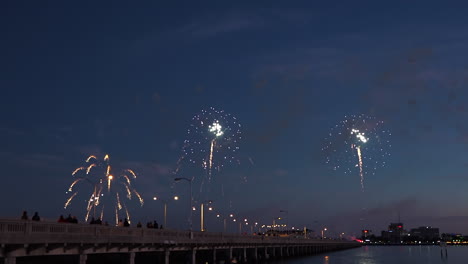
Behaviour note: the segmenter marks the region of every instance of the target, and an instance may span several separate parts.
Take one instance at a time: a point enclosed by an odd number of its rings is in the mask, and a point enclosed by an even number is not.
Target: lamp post
[[[186,178],[182,177],[178,177],[180,178],[176,178],[173,180],[177,182],[183,180],[184,180],[189,182],[190,188],[190,209],[189,222],[189,226],[191,232],[193,229],[192,210],[193,212],[192,206],[193,208],[193,203],[192,186],[192,182],[193,178],[191,179]]]
[[[227,220],[225,216],[223,214],[223,222],[224,230],[223,228],[225,234],[226,231],[227,225]],[[222,216],[219,214],[217,214],[216,217],[219,218]]]
[[[164,206],[164,227],[167,228],[167,201],[165,200],[159,199],[155,196],[154,195],[153,200],[157,201],[155,200],[161,200],[159,201],[163,202]],[[173,199],[177,201],[179,198],[178,196],[174,196]]]
[[[201,210],[200,214],[201,220],[200,222],[201,226],[201,230],[202,232],[205,231],[204,224],[204,204],[206,203],[210,204],[213,202],[210,200],[208,200],[201,203]],[[210,212],[212,209],[210,206],[209,208]]]
[[[328,230],[327,229],[325,226],[324,230],[323,228],[321,232],[322,234],[322,239],[324,239],[324,232]]]
[[[289,220],[289,214],[288,210],[280,210],[280,213],[286,213],[286,226],[288,230],[289,227],[289,222],[288,224]]]

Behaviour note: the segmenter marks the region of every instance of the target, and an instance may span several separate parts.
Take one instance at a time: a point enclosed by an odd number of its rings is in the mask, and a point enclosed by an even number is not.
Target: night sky
[[[174,177],[193,177],[198,181],[206,172],[199,167],[187,167],[178,175],[174,175],[192,117],[204,109],[215,108],[235,116],[242,125],[242,139],[239,143],[238,164],[230,164],[213,174],[213,196],[201,192],[194,181],[194,193],[197,199],[211,199],[216,210],[261,223],[271,223],[274,217],[287,216],[279,210],[288,211],[289,225],[319,230],[325,226],[332,232],[358,233],[364,228],[380,231],[400,217],[405,227],[434,226],[445,232],[468,233],[468,118],[468,61],[468,20],[465,6],[449,6],[438,1],[393,1],[385,4],[372,1],[344,1],[327,4],[316,1],[299,1],[290,6],[268,1],[260,4],[229,2],[175,2],[171,5],[156,1],[133,3],[114,1],[65,2],[33,1],[3,1],[0,5],[0,114],[1,216],[17,218],[24,209],[31,214],[36,210],[46,219],[54,220],[61,214],[77,215],[82,222],[86,209],[85,198],[74,201],[68,209],[63,209],[74,168],[85,165],[87,156],[109,154],[113,166],[133,169],[138,175],[134,186],[146,201],[141,209],[135,200],[128,203],[134,221],[162,220],[162,202],[151,200],[154,195],[167,199],[178,194],[181,200],[169,202],[168,220],[174,228],[187,228],[189,187],[186,182],[174,183]],[[330,130],[346,116],[360,114],[371,116],[382,121],[392,134],[387,165],[365,179],[366,190],[362,193],[358,173],[347,174],[331,169],[322,148]],[[212,213],[207,213],[208,230],[220,230],[223,226]],[[198,228],[198,211],[194,211],[194,226]],[[92,191],[81,185],[80,190]]]

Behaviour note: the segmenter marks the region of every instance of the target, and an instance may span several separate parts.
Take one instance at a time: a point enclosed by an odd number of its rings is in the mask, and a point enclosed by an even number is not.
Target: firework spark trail
[[[74,181],[73,181],[68,190],[69,191],[71,192],[73,188],[73,186],[77,184],[79,181],[84,180],[81,178],[79,179],[78,179]]]
[[[123,175],[123,176],[126,180],[128,185],[132,185],[131,184],[129,177],[127,175]]]
[[[86,162],[88,162],[92,159],[93,159],[97,160],[96,156],[93,155],[89,156],[86,160]]]
[[[126,190],[127,194],[127,198],[130,199],[131,199],[132,196],[131,193],[130,187],[127,185],[125,185]]]
[[[111,182],[113,178],[113,175],[109,175],[107,176],[108,186],[108,190],[110,193],[111,186]]]
[[[121,210],[122,208],[122,204],[121,206],[120,200],[119,193],[116,193],[117,203],[118,209]]]
[[[130,216],[130,215],[126,206],[124,205],[125,212],[127,217],[127,220],[129,224],[131,223]]]
[[[129,169],[126,170],[126,171],[131,173],[134,178],[135,178],[136,180],[137,176],[133,170]]]
[[[80,167],[76,169],[75,169],[72,174],[73,177],[77,172],[78,172],[85,169],[85,167]]]
[[[115,208],[115,218],[116,226],[117,226],[119,222],[118,215],[118,210],[116,206]]]
[[[209,179],[211,180],[212,169],[213,161],[213,151],[215,144],[215,140],[214,138],[211,142],[210,152],[209,161]]]
[[[79,192],[74,192],[72,196],[68,198],[64,206],[64,209],[66,209],[73,199],[78,193]]]
[[[102,206],[101,211],[100,218],[101,220],[105,218],[103,217],[104,215],[104,206]]]
[[[86,173],[86,174],[90,174],[89,173],[93,167],[96,167],[96,164],[92,164],[87,168]]]
[[[363,165],[361,153],[361,149],[360,146],[357,146],[356,148],[359,162],[360,176],[361,188],[364,193],[364,180],[363,169]]]
[[[136,195],[138,198],[140,202],[141,206],[143,206],[144,202],[144,201],[139,193],[135,190],[132,191],[136,194]]]
[[[94,195],[91,195],[90,200],[89,199],[86,213],[85,220],[87,223],[89,216],[90,212],[93,207],[92,201],[91,200],[93,196]]]

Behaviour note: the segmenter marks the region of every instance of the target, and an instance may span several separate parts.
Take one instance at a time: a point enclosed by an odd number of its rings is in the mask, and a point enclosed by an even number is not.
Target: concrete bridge
[[[63,255],[72,256],[76,263],[83,264],[90,263],[92,258],[102,254],[118,254],[119,260],[125,259],[125,263],[131,264],[140,263],[139,258],[149,253],[153,254],[154,263],[229,263],[232,258],[251,263],[260,259],[317,254],[322,252],[346,249],[361,246],[356,242],[325,240],[316,240],[304,238],[280,237],[267,237],[251,235],[241,235],[225,233],[201,232],[125,227],[114,227],[84,224],[58,223],[27,221],[21,220],[0,220],[0,263],[3,258],[4,264],[15,264],[22,259],[38,256],[52,256]]]

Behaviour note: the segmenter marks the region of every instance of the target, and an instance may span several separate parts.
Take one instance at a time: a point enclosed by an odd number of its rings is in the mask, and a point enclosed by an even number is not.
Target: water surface
[[[448,264],[455,264],[468,263],[468,246],[451,246],[447,248],[447,257],[444,250],[441,252],[440,246],[364,246],[359,248],[323,254],[307,257],[263,262],[270,264]]]

